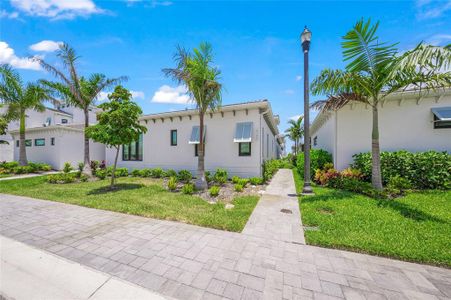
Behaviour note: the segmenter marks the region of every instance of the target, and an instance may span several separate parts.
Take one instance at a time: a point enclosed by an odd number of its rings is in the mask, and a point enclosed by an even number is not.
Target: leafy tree
[[[77,60],[80,58],[76,54],[75,50],[67,44],[61,44],[56,56],[61,60],[64,69],[59,69],[44,61],[42,58],[36,57],[33,59],[38,61],[43,68],[54,75],[61,82],[53,82],[46,80],[41,80],[41,83],[52,91],[52,95],[63,100],[67,103],[83,110],[84,114],[84,124],[85,130],[89,125],[89,110],[94,104],[100,92],[107,88],[127,79],[122,77],[111,79],[106,78],[104,74],[95,73],[87,77],[80,77],[77,68]],[[90,166],[89,139],[84,132],[84,155],[85,173],[91,173]]]
[[[285,136],[290,138],[294,143],[294,155],[296,155],[300,145],[299,144],[301,138],[303,137],[304,133],[302,124],[303,118],[303,116],[301,116],[296,120],[292,120],[291,118],[288,122],[290,126],[290,127],[285,130]]]
[[[90,126],[85,130],[88,137],[107,146],[115,148],[116,152],[111,179],[111,188],[113,188],[115,179],[115,174],[120,147],[122,145],[128,144],[138,139],[139,135],[146,132],[147,128],[139,124],[139,118],[142,113],[141,109],[135,102],[131,101],[131,93],[126,89],[121,86],[116,86],[114,92],[108,96],[110,101],[97,106],[103,110],[98,116],[98,124]]]
[[[372,186],[377,189],[382,189],[379,138],[378,111],[379,104],[392,93],[416,88],[419,92],[439,89],[438,88],[451,87],[451,74],[450,70],[451,58],[451,45],[443,47],[428,45],[421,43],[412,50],[402,53],[398,52],[395,44],[382,43],[376,34],[379,23],[373,25],[370,20],[366,21],[362,19],[356,23],[352,29],[344,36],[342,44],[344,60],[348,62],[344,70],[324,69],[312,83],[311,88],[313,95],[326,94],[328,99],[314,103],[312,107],[321,108],[325,110],[336,110],[351,102],[363,103],[372,108],[372,131],[371,135],[372,147]]]
[[[25,129],[26,113],[27,110],[33,110],[41,112],[45,110],[43,102],[49,99],[47,91],[37,84],[33,83],[24,84],[18,72],[14,70],[8,65],[2,65],[0,68],[1,81],[0,82],[0,99],[2,103],[7,105],[7,110],[6,114],[2,119],[2,123],[6,123],[7,128],[7,122],[13,120],[19,120],[19,163],[22,167],[28,164],[26,152],[25,141],[26,127]]]
[[[191,99],[196,105],[199,114],[200,136],[198,147],[198,171],[196,183],[196,188],[205,190],[208,186],[205,176],[204,151],[204,116],[207,110],[213,111],[220,107],[222,98],[221,96],[222,84],[218,82],[221,71],[217,68],[212,66],[213,61],[212,48],[210,44],[205,42],[200,44],[198,48],[194,48],[192,53],[187,52],[184,48],[178,47],[177,52],[174,57],[177,64],[176,68],[169,68],[163,69],[165,75],[171,77],[179,83],[184,84],[187,88]]]

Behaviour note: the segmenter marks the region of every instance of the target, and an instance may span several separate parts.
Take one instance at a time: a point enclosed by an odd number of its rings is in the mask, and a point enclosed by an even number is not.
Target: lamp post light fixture
[[[313,195],[313,192],[310,181],[311,180],[310,167],[310,143],[309,120],[309,76],[308,78],[309,70],[309,52],[312,33],[309,30],[306,25],[300,37],[304,56],[304,184],[303,186],[302,195]]]

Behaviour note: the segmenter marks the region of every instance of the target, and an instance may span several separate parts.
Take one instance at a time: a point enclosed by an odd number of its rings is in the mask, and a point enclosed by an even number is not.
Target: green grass
[[[451,190],[445,191],[434,190],[411,193],[403,197],[392,200],[376,200],[359,194],[315,186],[314,188],[315,196],[300,197],[300,208],[304,226],[318,227],[318,230],[305,230],[305,236],[308,244],[334,248],[346,249],[366,253],[396,258],[404,260],[451,267]],[[302,189],[302,179],[294,169],[295,180],[298,192]]]
[[[0,193],[5,193],[25,196],[73,204],[88,207],[154,218],[177,221],[208,227],[239,232],[243,229],[258,200],[257,196],[245,196],[235,198],[233,202],[235,208],[226,211],[223,203],[210,204],[198,197],[169,192],[162,187],[161,181],[141,178],[119,178],[117,182],[117,189],[112,191],[108,189],[109,180],[104,180],[92,182],[64,184],[50,184],[45,181],[46,176],[23,179],[4,181],[0,181]]]

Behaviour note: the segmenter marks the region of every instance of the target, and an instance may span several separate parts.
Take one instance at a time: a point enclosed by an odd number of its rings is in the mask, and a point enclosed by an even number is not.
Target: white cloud
[[[295,91],[291,89],[288,89],[284,90],[284,93],[288,95],[292,95],[296,92]]]
[[[297,75],[295,78],[296,81],[300,81],[302,78],[302,76],[301,75]]]
[[[59,46],[64,42],[57,42],[49,40],[44,40],[35,44],[32,44],[29,48],[34,51],[43,52],[51,52],[55,51],[59,49]]]
[[[0,18],[15,19],[17,19],[19,16],[18,12],[9,12],[5,10],[1,10],[0,13]]]
[[[302,115],[296,115],[291,117],[288,119],[295,121],[297,121],[299,118],[300,117],[304,116]]]
[[[166,103],[181,104],[185,104],[190,103],[190,98],[188,94],[187,96],[187,90],[185,86],[180,86],[173,88],[167,85],[163,85],[155,92],[153,96],[151,101],[157,103]]]
[[[132,98],[135,99],[144,99],[145,95],[144,96],[144,92],[140,91],[136,91],[130,90],[131,95],[132,93]],[[101,102],[108,100],[108,95],[112,92],[103,92],[103,91],[98,94],[97,100]]]
[[[451,10],[451,0],[438,1],[422,0],[417,0],[416,4],[417,12],[416,17],[420,20],[437,18],[443,16],[447,11]]]
[[[37,70],[41,70],[40,64],[36,61],[34,61],[31,59],[27,57],[19,57],[15,54],[14,49],[11,48],[6,42],[0,41],[0,64],[8,64],[15,68],[22,69]]]
[[[105,11],[97,7],[92,0],[10,0],[12,6],[17,9],[29,15],[33,16],[48,17],[54,19],[72,19],[79,16],[88,16],[93,14],[104,13]]]
[[[435,34],[428,39],[427,42],[433,45],[437,45],[441,46],[447,44],[446,42],[451,41],[451,34]]]

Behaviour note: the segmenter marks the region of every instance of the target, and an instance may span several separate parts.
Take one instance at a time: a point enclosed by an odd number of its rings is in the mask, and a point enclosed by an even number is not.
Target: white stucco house
[[[44,112],[38,112],[31,110],[26,112],[26,136],[27,160],[35,162],[42,162],[50,164],[55,169],[62,169],[65,162],[69,162],[76,166],[78,162],[83,162],[83,133],[84,115],[82,110],[71,106],[61,106],[56,109],[52,108],[46,108]],[[18,160],[19,156],[19,121],[13,121],[8,124],[8,134],[2,138],[9,142],[9,145],[1,145],[1,153],[0,160],[4,161]],[[92,160],[103,160],[105,157],[105,148],[103,144],[90,142],[90,152]],[[91,107],[89,115],[90,124],[96,123],[96,116],[97,108]],[[6,110],[6,107],[1,108]]]
[[[205,117],[205,164],[206,170],[213,171],[217,168],[223,168],[227,170],[230,176],[239,176],[243,177],[262,176],[262,165],[265,160],[279,157],[283,149],[283,139],[278,130],[279,118],[273,114],[269,101],[263,100],[253,102],[225,105],[215,112],[208,112]],[[142,123],[149,130],[137,142],[121,147],[118,162],[118,167],[126,167],[130,170],[148,167],[179,170],[186,169],[196,175],[197,165],[197,145],[199,141],[199,118],[196,110],[189,109],[180,111],[143,115],[140,119]],[[114,159],[115,149],[106,148],[106,163],[112,165]]]
[[[451,89],[432,91],[419,93],[413,90],[391,94],[382,102],[379,108],[379,126],[381,151],[388,151],[405,150],[415,152],[431,150],[451,152]],[[363,104],[350,103],[338,110],[330,112],[322,111],[318,114],[311,126],[312,148],[323,149],[332,153],[335,167],[340,170],[348,167],[353,161],[352,156],[357,153],[371,151],[371,145],[372,115],[371,108]]]

